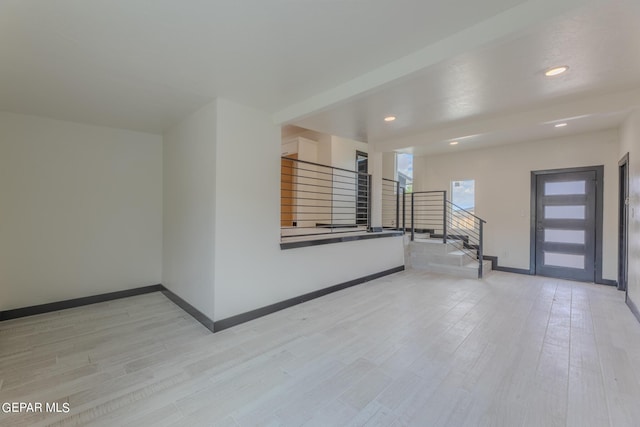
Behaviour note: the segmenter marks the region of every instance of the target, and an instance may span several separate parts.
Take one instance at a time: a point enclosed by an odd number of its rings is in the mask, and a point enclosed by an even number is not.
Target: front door
[[[544,173],[536,175],[535,240],[535,260],[536,274],[551,277],[591,282],[595,282],[596,246],[596,170],[585,171],[550,173]]]

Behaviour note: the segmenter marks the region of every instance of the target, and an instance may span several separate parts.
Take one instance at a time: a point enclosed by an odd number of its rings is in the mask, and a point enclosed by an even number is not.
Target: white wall
[[[629,259],[628,296],[634,302],[636,306],[640,306],[640,110],[637,110],[628,118],[622,127],[621,131],[620,146],[618,157],[622,158],[624,154],[629,153],[629,197],[630,201],[629,210]]]
[[[317,163],[318,147],[318,143],[315,141],[300,137],[298,140],[298,159],[310,162]]]
[[[162,221],[162,136],[124,130],[86,125],[18,114],[0,113],[0,311],[161,283]]]
[[[215,301],[214,319],[218,320],[326,287],[395,267],[404,264],[402,239],[398,237],[359,241],[288,250],[281,250],[279,246],[279,181],[280,129],[273,124],[269,115],[219,98],[218,103],[218,126],[216,170]],[[230,160],[242,159],[237,163]],[[236,172],[242,167],[242,173]]]
[[[281,147],[281,155],[284,156],[296,153],[297,155],[297,159],[316,163],[318,155],[318,143],[319,142],[302,137],[295,137],[295,138],[284,140]]]
[[[293,216],[297,227],[315,227],[317,223],[329,223],[331,220],[331,209],[330,194],[324,195],[316,194],[317,200],[311,203],[295,203],[303,205],[295,208],[296,214]],[[318,190],[311,185],[318,185],[318,179],[326,178],[326,168],[309,164],[297,164],[296,174],[299,175],[294,178],[296,193],[296,197],[308,197],[303,191]],[[298,155],[298,160],[317,163],[318,147],[318,142],[301,137],[297,137]]]
[[[164,136],[164,219],[163,284],[169,289],[209,317],[213,319],[214,307],[214,238],[216,186],[216,106],[215,102],[206,106],[166,132]],[[231,166],[230,175],[224,179],[227,191],[233,192],[234,180],[239,174],[240,166],[248,156],[246,152],[241,156],[236,158],[237,162],[230,158],[225,159]]]
[[[331,166],[354,171],[356,167],[356,151],[368,153],[368,144],[361,142],[340,137],[332,136],[331,151]]]
[[[447,154],[414,158],[414,187],[415,191],[436,190],[450,190],[451,180],[475,179],[476,214],[487,221],[485,232],[485,254],[499,257],[499,265],[524,269],[529,269],[530,221],[530,201],[531,171],[598,165],[605,165],[604,185],[603,274],[605,279],[617,280],[617,186],[618,134],[615,130],[556,139],[522,143],[469,151],[463,151]]]
[[[332,160],[331,157],[332,139],[331,135],[321,134],[315,139],[313,139],[317,141],[317,162],[324,165],[331,165]]]
[[[299,159],[337,167],[349,170],[355,170],[356,151],[368,152],[369,147],[367,143],[339,137],[312,131],[307,131],[303,133],[287,137],[282,139],[282,153],[290,153],[297,152]]]
[[[392,180],[396,180],[396,152],[383,152],[382,155],[382,178],[384,178]]]
[[[334,184],[332,210],[332,218],[331,222],[335,224],[346,225],[355,224],[357,215],[357,186],[357,176],[346,171],[334,170]],[[368,144],[335,136],[331,136],[331,166],[352,171],[356,170],[356,151],[368,152]]]

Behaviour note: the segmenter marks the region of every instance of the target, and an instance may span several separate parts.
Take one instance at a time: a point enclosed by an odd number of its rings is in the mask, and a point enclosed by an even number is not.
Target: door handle
[[[538,223],[537,226],[537,231],[541,232],[545,230],[544,229],[541,223]]]

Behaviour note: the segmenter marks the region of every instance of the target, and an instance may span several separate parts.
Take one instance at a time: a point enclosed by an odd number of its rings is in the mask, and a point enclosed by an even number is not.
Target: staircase
[[[469,251],[460,249],[462,242],[459,240],[449,240],[444,244],[442,237],[433,238],[427,233],[425,234],[415,234],[413,241],[407,239],[405,250],[405,258],[407,265],[411,268],[450,275],[463,278],[476,279],[480,277],[478,260],[471,255]],[[485,275],[490,272],[492,266],[491,261],[483,261],[482,266],[482,274]]]
[[[492,262],[483,260],[484,228],[486,221],[473,213],[447,200],[447,191],[420,191],[405,193],[397,181],[383,180],[382,196],[382,222],[384,227],[409,232],[405,237],[405,264],[409,267],[468,278],[482,279],[492,268]]]
[[[409,203],[409,212],[405,213],[403,221],[408,217],[410,226],[410,241],[407,245],[406,258],[410,267],[464,277],[481,279],[486,272],[491,270],[491,263],[483,261],[483,231],[486,221],[472,213],[454,204],[447,198],[447,191],[421,191],[411,193]],[[405,211],[407,206],[405,196]]]

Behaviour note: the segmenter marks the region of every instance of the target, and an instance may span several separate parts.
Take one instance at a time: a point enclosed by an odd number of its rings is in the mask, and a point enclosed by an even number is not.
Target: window
[[[400,187],[404,189],[408,193],[412,192],[413,176],[413,155],[405,153],[397,153],[396,158],[397,181],[399,182]]]
[[[475,180],[462,180],[458,181],[452,181],[451,190],[451,201],[455,206],[452,208],[456,209],[461,208],[470,212],[473,213],[475,208]]]

